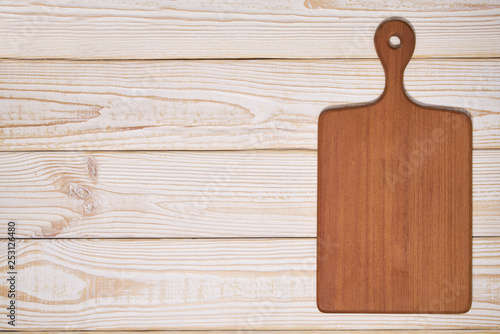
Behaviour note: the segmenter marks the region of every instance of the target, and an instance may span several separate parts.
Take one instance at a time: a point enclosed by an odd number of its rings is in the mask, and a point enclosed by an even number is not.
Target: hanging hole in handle
[[[401,41],[399,37],[395,35],[394,35],[390,37],[388,43],[391,48],[396,49],[400,47],[401,43]]]

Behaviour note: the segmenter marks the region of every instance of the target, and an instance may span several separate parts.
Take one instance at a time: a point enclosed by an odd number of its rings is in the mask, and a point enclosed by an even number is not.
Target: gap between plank
[[[30,238],[24,237],[16,238],[16,240],[28,240],[32,241],[37,240],[101,240],[286,240],[295,240],[293,239],[304,240],[309,239],[314,240],[318,237],[275,237],[269,236],[271,237],[44,237]],[[478,235],[471,237],[474,239],[489,239],[500,238],[500,235],[479,236]],[[0,240],[6,240],[9,238],[1,237]]]
[[[151,58],[147,58],[143,59],[139,58],[66,58],[62,57],[46,58],[28,58],[6,57],[0,57],[0,60],[19,61],[63,61],[86,62],[101,62],[105,61],[114,62],[139,62],[174,61],[247,61],[252,60],[256,61],[260,60],[293,61],[291,60],[302,61],[323,61],[327,60],[344,61],[342,60],[351,61],[356,61],[377,60],[380,58],[374,57],[373,58],[367,57],[353,57],[345,58],[335,57],[331,58],[327,57],[314,58],[292,57],[288,58],[284,57],[267,58],[263,57],[247,58]],[[481,60],[500,59],[500,56],[486,56],[480,57],[476,56],[468,57],[420,57],[416,56],[411,58],[411,60]]]
[[[166,149],[127,149],[123,150],[117,149],[93,149],[95,150],[88,149],[76,150],[74,149],[70,150],[66,149],[58,150],[50,149],[52,150],[0,150],[0,153],[89,153],[96,152],[103,153],[107,152],[116,153],[139,153],[143,152],[145,153],[149,152],[154,153],[169,153],[167,152],[176,153],[188,153],[192,152],[199,153],[212,153],[235,152],[245,152],[258,151],[262,152],[269,151],[267,152],[280,151],[295,151],[316,152],[318,149],[306,148],[252,148],[248,149],[216,149],[212,150],[202,149],[198,150],[194,149],[182,149],[178,150]],[[473,148],[472,151],[500,151],[500,147],[479,148]]]

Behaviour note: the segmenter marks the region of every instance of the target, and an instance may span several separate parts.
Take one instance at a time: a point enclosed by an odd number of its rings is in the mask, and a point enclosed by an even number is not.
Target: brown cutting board
[[[470,116],[460,111],[420,105],[405,94],[403,83],[403,72],[415,48],[415,34],[410,25],[403,20],[391,19],[381,23],[375,34],[375,47],[385,70],[386,80],[384,93],[375,101],[369,104],[327,109],[319,116],[318,169],[318,216],[317,305],[322,312],[402,313],[463,313],[470,309],[472,294],[472,129]],[[394,35],[401,41],[398,47],[389,42]]]

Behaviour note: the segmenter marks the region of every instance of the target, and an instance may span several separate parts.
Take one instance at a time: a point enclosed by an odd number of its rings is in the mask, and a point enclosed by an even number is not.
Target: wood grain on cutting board
[[[0,5],[0,98],[0,148],[7,152],[0,164],[2,222],[9,214],[18,220],[19,236],[44,240],[21,240],[23,280],[19,281],[25,302],[18,330],[54,328],[77,330],[173,329],[194,330],[291,330],[298,332],[365,329],[373,331],[407,329],[413,334],[452,329],[457,333],[500,328],[498,248],[500,205],[499,129],[499,10],[497,2],[484,0],[395,2],[275,1],[93,1],[8,1]],[[315,308],[315,239],[315,210],[317,117],[323,108],[375,99],[383,90],[383,72],[373,47],[373,33],[380,21],[392,15],[407,17],[416,28],[419,45],[407,70],[405,84],[411,96],[425,103],[466,108],[473,116],[474,144],[474,249],[473,310],[463,315],[323,315]],[[167,150],[171,152],[116,152],[123,150]],[[0,281],[1,296],[5,299],[5,281]],[[84,237],[113,239],[72,240]]]
[[[317,294],[318,308],[324,312],[365,313],[465,313],[470,309],[472,298],[472,123],[469,115],[462,111],[421,105],[406,94],[403,83],[404,71],[415,49],[415,34],[410,24],[400,18],[381,22],[375,33],[375,46],[386,75],[385,89],[379,98],[372,103],[324,110],[319,117],[318,132],[318,240],[330,240],[323,243],[318,242]],[[398,45],[392,45],[390,38],[398,38]]]

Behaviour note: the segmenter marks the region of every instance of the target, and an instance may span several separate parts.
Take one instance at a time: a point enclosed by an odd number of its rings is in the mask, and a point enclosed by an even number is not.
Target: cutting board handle
[[[416,40],[414,31],[410,24],[402,19],[398,18],[391,18],[382,22],[377,28],[374,39],[375,48],[385,71],[386,80],[384,92],[380,99],[389,98],[400,98],[401,94],[408,99],[404,89],[403,77],[405,68],[410,60],[414,51]],[[396,42],[399,41],[399,44],[392,41]]]

